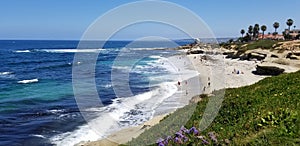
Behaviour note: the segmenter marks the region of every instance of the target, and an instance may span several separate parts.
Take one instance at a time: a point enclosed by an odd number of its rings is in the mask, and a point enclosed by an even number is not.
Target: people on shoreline
[[[232,72],[232,74],[244,74],[244,72],[239,70],[234,69]]]

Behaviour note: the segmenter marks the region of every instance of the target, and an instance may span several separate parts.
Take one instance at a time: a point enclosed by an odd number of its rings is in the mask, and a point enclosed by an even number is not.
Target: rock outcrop
[[[285,70],[281,68],[273,66],[261,66],[257,65],[256,67],[256,71],[253,71],[254,74],[259,75],[270,75],[274,76],[282,74]]]

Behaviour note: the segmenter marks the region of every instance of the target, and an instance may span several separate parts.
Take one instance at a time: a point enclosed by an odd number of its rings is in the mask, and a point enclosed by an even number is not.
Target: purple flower
[[[192,127],[188,132],[188,133],[192,133],[193,131],[193,134],[198,135],[199,133],[199,131],[194,127]]]
[[[202,139],[202,144],[205,144],[206,145],[210,143],[204,139]]]
[[[184,141],[185,143],[189,140],[188,139],[187,137],[184,137]]]
[[[209,132],[208,134],[212,141],[216,143],[218,142],[218,141],[215,134],[213,132]]]
[[[165,140],[161,138],[160,138],[155,142],[158,144],[163,142]]]
[[[180,129],[182,132],[187,133],[188,133],[188,129],[186,129],[183,125]]]
[[[161,141],[159,144],[158,142],[158,146],[165,146]]]
[[[199,131],[198,130],[194,130],[194,135],[198,135],[199,133]]]
[[[198,136],[196,137],[202,140],[202,144],[207,145],[205,144],[209,144],[210,143],[206,140],[205,140],[203,136]]]
[[[168,145],[168,141],[170,140],[165,139],[163,142],[163,144]]]
[[[176,137],[181,138],[183,138],[184,137],[181,132],[176,132],[175,136],[176,134]]]
[[[171,136],[167,136],[166,140],[171,140],[173,138]]]
[[[176,137],[174,141],[176,142],[174,143],[181,143],[182,142],[180,138]]]

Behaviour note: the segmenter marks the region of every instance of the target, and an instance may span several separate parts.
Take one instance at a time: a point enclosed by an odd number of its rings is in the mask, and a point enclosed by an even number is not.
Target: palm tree
[[[242,28],[240,32],[242,34],[242,38],[245,32],[244,28],[243,30]]]
[[[251,24],[248,28],[248,33],[250,34],[250,38],[253,33],[253,26]]]
[[[275,35],[277,32],[278,27],[279,29],[280,24],[278,22],[274,22],[273,26],[275,29]]]
[[[260,29],[259,24],[255,24],[253,30],[253,35],[254,37],[258,37],[259,31]]]
[[[288,19],[286,23],[287,24],[289,28],[288,28],[290,32],[290,28],[293,24],[295,22],[291,19]]]
[[[262,25],[261,28],[262,32],[263,30],[262,36],[263,34],[262,39],[264,39],[264,33],[267,29],[267,26],[266,25]]]

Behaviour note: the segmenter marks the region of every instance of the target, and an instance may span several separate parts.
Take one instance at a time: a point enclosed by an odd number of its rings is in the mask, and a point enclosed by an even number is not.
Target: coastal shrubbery
[[[186,143],[182,143],[179,145],[191,145],[204,144],[204,140],[210,143],[209,145],[215,144],[210,136],[212,132],[217,139],[219,144],[226,144],[231,143],[228,145],[300,145],[300,96],[300,72],[295,73],[285,74],[264,79],[253,85],[232,89],[226,89],[225,97],[218,115],[210,126],[203,131],[198,131],[199,134],[182,132],[182,135],[189,139],[185,139],[182,136],[182,141],[186,140]],[[178,137],[178,133],[185,127],[176,127],[177,130],[169,130],[160,124],[158,124],[148,130],[139,137],[128,143],[130,145],[144,145],[149,137],[156,137],[155,141],[152,141],[153,145],[158,145],[160,141],[156,144],[155,144],[157,139],[161,138],[166,139],[168,135],[172,136],[169,142],[174,143],[174,138]],[[201,120],[207,103],[210,98],[206,98],[198,103],[194,111],[185,126],[191,128],[199,127],[199,123]],[[178,110],[168,117],[174,117],[173,121],[180,120],[180,115],[185,113],[192,106],[190,105]],[[158,132],[163,133],[166,131],[174,131],[163,135],[156,136]],[[160,123],[162,123],[169,118],[167,118]]]
[[[258,41],[254,41],[247,43],[242,43],[238,42],[232,43],[221,43],[220,46],[225,48],[228,49],[234,49],[239,51],[244,52],[248,50],[252,50],[260,48],[263,49],[273,49],[279,46],[278,42],[282,42],[283,41],[273,40],[256,40]]]

